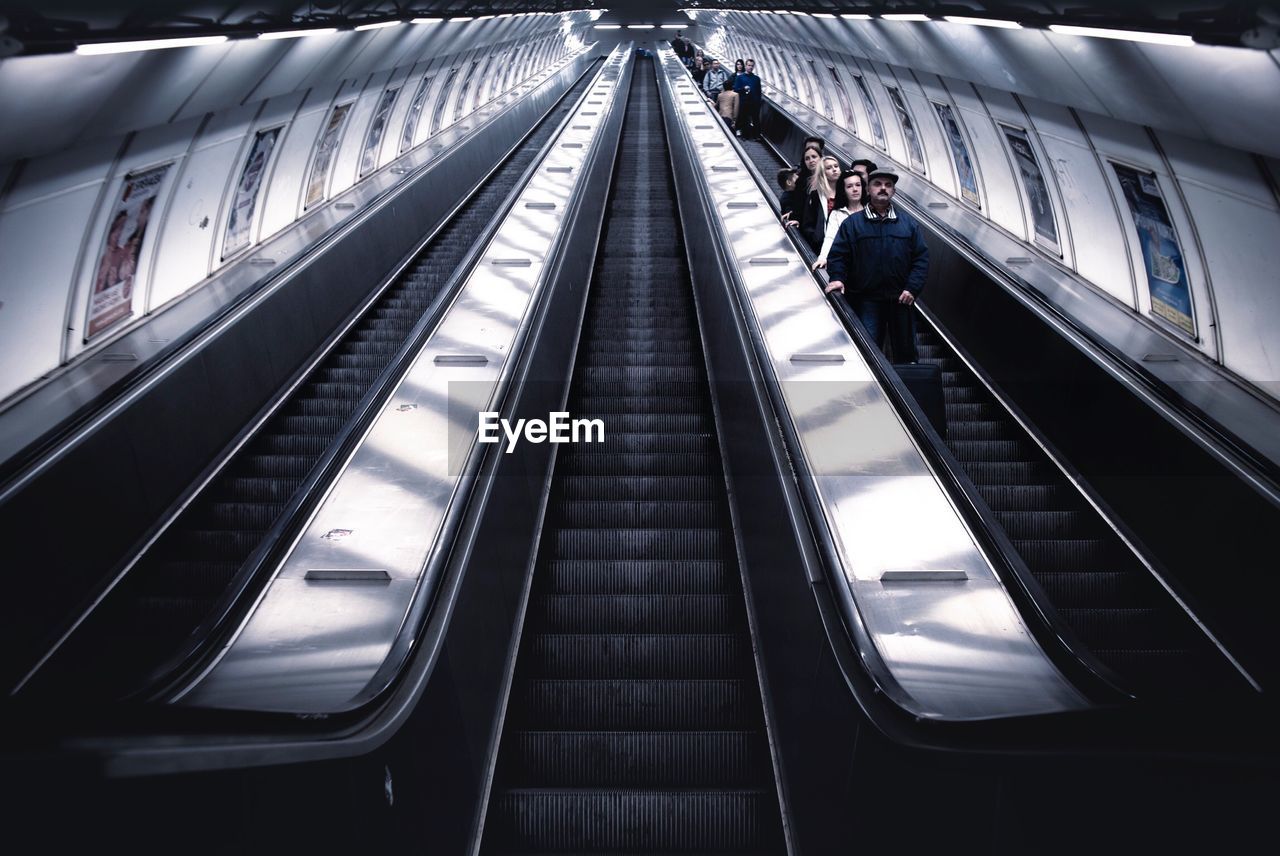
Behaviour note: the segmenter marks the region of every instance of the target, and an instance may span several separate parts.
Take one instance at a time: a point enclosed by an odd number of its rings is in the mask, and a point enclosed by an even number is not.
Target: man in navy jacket
[[[847,217],[840,227],[828,255],[827,266],[829,281],[825,291],[842,293],[874,341],[879,345],[887,321],[891,338],[895,363],[917,362],[911,306],[925,286],[928,268],[928,250],[917,222],[910,215],[892,205],[898,176],[885,169],[877,169],[869,174],[869,199],[863,211]]]
[[[760,78],[755,74],[755,59],[746,59],[745,64],[745,71],[736,75],[734,79],[734,91],[740,95],[739,115],[737,123],[737,135],[746,138],[754,138],[758,136],[758,119],[762,98],[762,87]]]

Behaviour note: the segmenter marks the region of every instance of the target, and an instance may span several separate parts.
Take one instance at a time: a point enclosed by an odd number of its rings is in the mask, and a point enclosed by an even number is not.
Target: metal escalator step
[[[284,413],[274,417],[270,424],[270,429],[280,433],[298,435],[317,435],[329,437],[335,436],[346,422],[342,417],[335,415],[305,415]]]
[[[241,529],[264,530],[269,529],[284,508],[284,503],[270,502],[221,501],[210,503],[206,506],[202,522],[211,529]]]
[[[567,476],[561,481],[562,495],[566,501],[583,500],[643,501],[668,500],[705,501],[718,496],[721,485],[711,476],[680,475],[676,476]]]
[[[546,593],[617,594],[704,594],[719,593],[733,581],[730,575],[732,564],[722,560],[676,560],[556,559],[547,564]]]
[[[750,731],[672,732],[525,732],[516,735],[511,786],[516,789],[573,787],[578,788],[620,787],[629,789],[674,787],[691,788],[751,788],[771,785],[766,778],[771,764],[763,734]]]
[[[734,547],[731,534],[718,529],[693,529],[673,530],[651,529],[560,529],[555,533],[554,556],[561,559],[723,559],[733,556]]]
[[[1081,498],[1075,491],[1062,485],[1043,484],[1020,485],[1016,484],[1005,484],[1001,485],[983,485],[978,489],[983,498],[994,511],[1033,511],[1066,510],[1079,506]]]
[[[1007,416],[998,405],[991,400],[978,402],[948,402],[945,407],[948,425],[963,421],[1007,420]]]
[[[682,595],[648,594],[628,595],[610,594],[601,595],[567,594],[534,596],[529,603],[527,625],[532,632],[561,633],[637,634],[652,633],[728,633],[740,630],[745,622],[739,596],[718,594]]]
[[[525,667],[527,677],[546,679],[679,679],[750,678],[753,666],[751,648],[744,634],[677,634],[673,633],[651,634],[542,633],[530,639],[529,657]]]
[[[535,730],[733,730],[761,727],[755,686],[741,679],[674,680],[632,680],[611,678],[607,679],[534,679],[518,688],[522,727]]]
[[[212,496],[215,500],[240,499],[248,501],[275,502],[284,502],[291,498],[301,483],[301,478],[249,477],[245,476],[220,479],[211,486],[213,491]]]
[[[314,465],[314,460],[311,456],[295,455],[277,455],[267,456],[251,456],[250,458],[235,463],[236,475],[290,478],[304,478]]]
[[[1135,639],[1177,638],[1169,624],[1167,615],[1160,610],[1146,607],[1119,607],[1109,606],[1101,608],[1081,608],[1077,607],[1059,608],[1059,614],[1090,649],[1101,655],[1102,650],[1131,648]]]
[[[1099,608],[1111,606],[1148,606],[1151,592],[1147,586],[1142,585],[1142,579],[1130,572],[1101,570],[1084,572],[1044,572],[1036,574],[1036,579],[1048,595],[1053,604],[1059,608]]]
[[[583,399],[624,397],[633,398],[637,397],[671,399],[698,397],[705,389],[705,384],[697,381],[647,381],[631,380],[609,381],[582,380],[575,384],[575,394]]]
[[[613,432],[644,433],[663,433],[706,432],[714,430],[714,422],[707,411],[687,413],[653,413],[599,412],[576,406],[573,411],[575,418],[592,419],[603,419],[606,423],[606,438]]]
[[[989,400],[989,396],[985,389],[977,386],[949,385],[943,385],[944,400],[947,405],[955,403],[977,403]]]
[[[344,423],[354,412],[358,401],[353,398],[304,398],[300,397],[290,401],[285,410],[288,415],[326,417],[337,418]]]
[[[320,457],[327,449],[331,441],[328,435],[318,435],[276,433],[261,434],[249,442],[252,453],[256,454],[279,455],[277,454]]]
[[[994,512],[1000,524],[1012,539],[1040,539],[1067,538],[1075,540],[1094,532],[1091,518],[1082,511],[1069,510],[1065,511],[1034,510],[1036,511],[1006,511]]]
[[[947,444],[957,459],[962,462],[1011,462],[1034,461],[1038,459],[1037,451],[1024,441],[1018,440],[956,440],[948,439]],[[952,426],[948,426],[949,433]]]
[[[1004,419],[994,420],[953,420],[948,412],[947,425],[947,438],[949,442],[970,441],[1017,441],[1022,435],[1022,431],[1016,424]]]
[[[753,790],[713,791],[593,791],[507,790],[495,795],[492,823],[497,842],[518,840],[533,850],[611,850],[635,853],[667,850],[694,853],[735,853],[781,846],[777,798],[772,788]]]
[[[609,383],[630,382],[648,383],[661,382],[666,383],[677,382],[703,384],[705,375],[696,365],[666,367],[654,366],[589,366],[581,370],[576,376],[587,382]]]
[[[651,453],[674,454],[713,454],[716,450],[715,436],[708,432],[690,432],[678,434],[667,432],[626,432],[616,431],[606,433],[603,441],[575,447],[575,452],[586,454],[600,453],[613,454]]]
[[[1057,540],[1041,539],[1011,539],[1014,546],[1034,572],[1085,571],[1114,567],[1124,556],[1118,556],[1111,541],[1100,539]]]
[[[964,463],[963,468],[973,482],[979,486],[996,485],[1047,485],[1055,481],[1056,471],[1046,464],[1038,461],[972,461]]]
[[[234,561],[169,561],[156,564],[159,572],[146,590],[153,596],[177,596],[211,600],[221,594],[242,565]]]
[[[703,413],[707,405],[701,396],[587,396],[575,397],[576,405],[573,412],[578,413],[585,411],[604,414],[617,413]]]
[[[201,560],[206,562],[241,561],[258,545],[264,533],[260,531],[242,531],[183,529],[173,533],[173,548],[181,555],[199,556]]]
[[[708,474],[715,471],[716,458],[709,454],[681,453],[629,453],[591,454],[578,450],[589,447],[580,445],[574,452],[564,457],[560,465],[564,468],[564,474],[572,476],[654,476],[690,474]],[[605,431],[608,438],[611,422],[605,415]]]
[[[713,501],[679,500],[649,501],[613,500],[569,500],[557,504],[555,519],[559,525],[578,528],[590,527],[627,528],[701,528],[727,525],[730,517],[722,504]]]

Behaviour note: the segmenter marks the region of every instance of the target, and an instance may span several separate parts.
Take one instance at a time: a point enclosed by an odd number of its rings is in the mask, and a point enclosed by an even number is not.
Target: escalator
[[[605,423],[605,442],[560,447],[484,829],[483,853],[618,851],[783,853],[781,820],[702,354],[651,60],[637,59],[610,202],[567,406],[575,418],[599,418]]]
[[[565,115],[595,76],[593,65],[521,144],[458,209],[453,217],[290,394],[288,398],[146,551],[119,584],[34,679],[32,689],[82,697],[115,697],[135,689],[220,607],[249,559],[354,414],[357,407],[424,315],[435,311],[477,239],[539,155]]]
[[[921,301],[925,311],[917,314],[917,346],[921,362],[939,365],[943,377],[947,431],[944,443],[993,514],[992,523],[1003,529],[1058,616],[1085,647],[1131,691],[1143,695],[1198,693],[1205,689],[1244,688],[1239,676],[1124,542],[1104,517],[1085,499],[1034,438],[1011,414],[935,327],[927,312],[928,295]],[[785,163],[768,141],[742,140],[743,147],[759,174],[770,179]]]

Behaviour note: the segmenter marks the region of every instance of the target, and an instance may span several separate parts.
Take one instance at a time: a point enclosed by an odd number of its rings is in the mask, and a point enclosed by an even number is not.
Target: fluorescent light
[[[401,22],[397,20],[393,20],[391,21],[387,21],[375,23],[371,23],[359,25],[354,28],[357,31],[363,31],[372,30],[395,26],[399,25]]]
[[[840,14],[839,18],[846,20],[871,20],[873,16],[865,13],[846,13],[844,14]]]
[[[227,41],[228,37],[224,35],[188,37],[162,39],[92,43],[78,45],[75,52],[80,55],[101,55],[130,52],[175,48],[179,47],[222,43]]]
[[[636,30],[644,30],[653,29],[655,25],[649,24],[631,24],[627,25],[627,29]]]
[[[430,17],[419,17],[411,19],[410,23],[416,25],[433,24],[442,22],[445,19]]]
[[[1014,21],[984,18],[980,18],[961,16],[949,16],[944,16],[944,20],[953,23],[992,27],[1010,29],[1021,29],[1023,25]]]
[[[594,25],[594,29],[612,30],[621,29],[621,25],[617,24],[598,24]]]
[[[663,29],[673,29],[677,30],[684,29],[686,25],[682,24],[664,24],[659,26]]]
[[[470,16],[460,16],[456,17],[451,17],[446,20],[453,22],[465,22],[474,20],[474,17]]]
[[[332,34],[337,32],[336,28],[320,28],[316,29],[270,32],[259,34],[258,38],[262,40],[269,40],[288,39],[312,36],[317,35],[325,35]]]
[[[928,15],[917,13],[889,13],[880,15],[883,20],[902,21],[929,21],[930,19]]]
[[[1100,28],[1056,24],[1048,26],[1051,31],[1061,34],[1098,37],[1148,43],[1181,46],[1192,46],[1196,43],[1191,36],[1137,31],[1106,29]]]
[[[817,18],[834,19],[836,15],[829,13],[810,13],[812,17]]]

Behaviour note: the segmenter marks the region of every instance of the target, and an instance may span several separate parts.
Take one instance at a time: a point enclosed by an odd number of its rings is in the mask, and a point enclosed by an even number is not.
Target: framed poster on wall
[[[370,124],[362,154],[359,175],[362,178],[377,169],[379,151],[390,115],[400,89],[396,87],[385,91],[381,95]]]
[[[117,201],[113,207],[103,245],[98,255],[89,300],[85,340],[90,339],[133,314],[133,299],[142,248],[156,200],[172,162],[126,175]]]
[[[305,210],[322,201],[326,198],[328,179],[349,111],[352,105],[350,102],[345,104],[335,105],[330,114],[314,154],[307,184],[304,205]]]
[[[1191,295],[1182,252],[1155,174],[1112,162],[1113,167],[1133,221],[1142,253],[1151,305],[1151,313],[1194,338],[1196,331]]]
[[[859,75],[853,75],[860,90],[864,102],[874,139],[874,143],[877,148],[887,151],[887,145],[883,125],[880,114],[863,76]]]
[[[886,90],[897,114],[906,142],[911,168],[922,175],[926,174],[924,157],[919,137],[900,91],[894,87],[886,86]]]
[[[1020,181],[1027,198],[1036,240],[1051,246],[1056,252],[1060,248],[1052,204],[1045,178],[1036,158],[1025,129],[1006,125],[1000,125],[1018,170]]]
[[[274,147],[281,131],[280,127],[258,131],[256,135],[235,190],[227,223],[222,258],[227,258],[250,243],[250,232],[261,188]]]
[[[962,198],[975,206],[980,207],[976,173],[964,138],[957,120],[950,105],[937,102],[933,102],[947,140],[951,149],[956,170]]]

